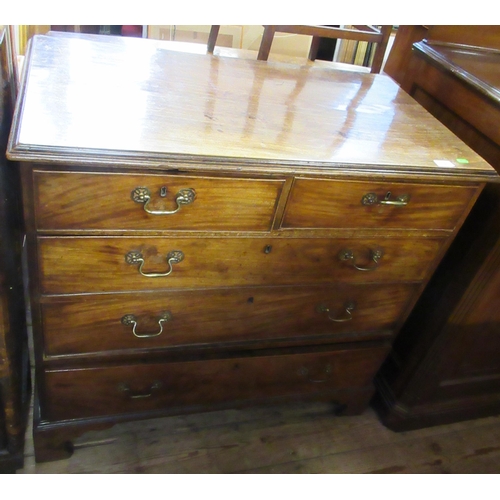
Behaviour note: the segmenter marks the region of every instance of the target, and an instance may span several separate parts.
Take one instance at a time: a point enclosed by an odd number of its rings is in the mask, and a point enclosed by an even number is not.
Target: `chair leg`
[[[312,42],[310,47],[309,56],[308,55],[309,60],[314,61],[316,60],[318,51],[319,49],[320,41],[320,37],[314,36],[313,37]]]
[[[213,54],[215,46],[216,41],[219,33],[220,25],[212,25],[211,27],[207,45],[207,52]]]
[[[392,29],[392,26],[384,26],[381,31],[382,35],[381,41],[377,44],[371,68],[371,73],[380,73],[382,66],[385,54]]]
[[[264,31],[257,59],[267,61],[273,40],[275,32],[274,26],[264,25]]]

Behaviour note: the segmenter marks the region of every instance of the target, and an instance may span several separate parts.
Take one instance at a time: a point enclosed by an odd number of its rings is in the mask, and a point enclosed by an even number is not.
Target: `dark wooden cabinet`
[[[378,389],[377,405],[386,424],[394,430],[404,430],[496,414],[500,413],[500,185],[493,184],[486,187],[394,344],[394,353],[384,365],[377,379]],[[468,35],[471,43],[483,41],[486,47],[473,47],[455,43],[423,41],[415,44],[409,70],[402,87],[500,172],[500,27],[486,27],[484,37],[479,27],[475,32],[444,28],[438,32],[455,38]]]
[[[67,457],[73,439],[84,432],[132,419],[299,399],[331,400],[337,414],[356,414],[365,410],[374,392],[373,379],[400,328],[486,183],[499,178],[491,167],[395,85],[390,77],[175,52],[165,42],[64,34],[33,37],[26,62],[25,79],[9,147],[10,158],[21,162],[28,249],[36,365],[36,417],[33,434],[37,461]]]
[[[29,369],[22,264],[23,230],[20,182],[18,167],[15,163],[7,161],[5,155],[13,114],[16,83],[10,41],[7,31],[0,29],[0,49],[1,53],[0,78],[0,472],[12,472],[23,465],[24,439],[29,403]]]

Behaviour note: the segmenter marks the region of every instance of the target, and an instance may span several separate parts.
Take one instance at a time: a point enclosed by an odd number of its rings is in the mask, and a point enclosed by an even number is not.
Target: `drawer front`
[[[201,230],[269,231],[274,218],[275,208],[284,183],[282,180],[263,180],[194,177],[184,176],[81,173],[67,172],[63,173],[34,171],[36,206],[36,223],[38,229],[49,230],[97,229],[106,230]]]
[[[404,229],[437,229],[452,230],[477,191],[475,187],[447,186],[436,186],[398,183],[356,182],[301,179],[296,179],[287,206],[282,228],[381,228]]]
[[[177,288],[224,287],[255,285],[329,284],[337,282],[363,283],[391,281],[420,281],[435,258],[442,242],[438,239],[379,238],[375,239],[322,239],[180,238],[157,238],[39,237],[41,282],[42,292],[46,294],[144,290]]]
[[[45,355],[65,355],[131,349],[150,349],[174,346],[267,340],[306,339],[322,337],[329,342],[338,342],[369,339],[383,334],[390,335],[398,319],[407,306],[415,290],[415,285],[359,285],[339,287],[311,287],[256,288],[198,291],[86,296],[69,299],[51,300],[42,305]]]
[[[199,407],[230,402],[234,403],[261,400],[274,397],[296,396],[326,393],[334,390],[368,386],[389,350],[385,343],[377,347],[321,352],[166,363],[49,371],[45,372],[45,404],[43,417],[53,421],[66,419],[186,407]]]

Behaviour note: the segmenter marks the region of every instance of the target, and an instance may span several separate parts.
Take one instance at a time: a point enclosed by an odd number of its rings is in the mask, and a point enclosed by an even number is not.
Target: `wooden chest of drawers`
[[[33,38],[9,149],[10,157],[22,161],[36,351],[39,414],[34,428],[37,460],[48,460],[66,455],[70,440],[84,431],[123,420],[302,398],[320,398],[333,402],[337,413],[352,414],[364,411],[373,393],[372,381],[395,336],[487,181],[498,178],[494,170],[397,88],[388,77],[177,53],[158,41],[52,35]]]

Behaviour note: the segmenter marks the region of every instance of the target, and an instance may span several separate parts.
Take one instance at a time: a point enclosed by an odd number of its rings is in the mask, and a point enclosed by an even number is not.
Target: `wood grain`
[[[205,345],[215,343],[281,340],[281,344],[296,340],[306,341],[339,342],[363,340],[390,335],[416,289],[413,285],[370,286],[369,285],[337,287],[251,288],[244,289],[132,294],[106,296],[84,296],[76,298],[52,299],[42,303],[45,356],[89,353],[130,349],[140,350],[176,346]],[[163,311],[171,312],[171,320],[164,324],[162,334],[156,337],[138,338],[132,334],[132,327],[123,325],[120,320],[129,313],[137,317],[137,335],[152,334],[160,331],[159,320]],[[354,304],[351,321],[335,322],[328,318],[347,320],[346,306]],[[332,312],[320,312],[319,306],[326,306]]]
[[[370,283],[394,281],[421,281],[436,257],[442,242],[438,239],[397,238],[385,239],[319,239],[185,238],[160,239],[156,238],[119,238],[69,237],[63,238],[41,237],[39,242],[42,290],[44,294],[53,294],[209,287],[259,285],[328,284],[333,282],[354,283]],[[140,274],[138,265],[127,264],[125,257],[130,251],[140,251],[146,261],[142,272],[168,272],[166,255],[174,249],[184,252],[184,260],[172,266],[173,270],[169,276],[156,278],[145,277]],[[360,271],[354,268],[351,261],[342,261],[338,256],[345,248],[353,251],[355,265],[373,267],[372,252],[377,248],[384,253],[374,271]],[[264,251],[270,246],[270,253]]]
[[[222,230],[245,231],[269,231],[273,221],[275,209],[284,181],[280,180],[212,178],[187,176],[106,174],[94,172],[37,172],[33,173],[37,200],[37,228],[47,230],[68,229],[135,230]],[[183,205],[177,213],[170,215],[152,215],[145,212],[144,204],[133,201],[131,194],[138,187],[148,189],[151,199],[147,209],[159,211],[174,211],[177,207],[175,199],[180,190],[188,188],[195,190],[195,200],[190,205]],[[167,188],[165,197],[160,196],[161,187]]]
[[[170,408],[192,406],[200,409],[210,404],[264,399],[279,396],[295,397],[310,394],[323,395],[326,399],[331,398],[329,391],[356,387],[363,388],[370,385],[372,374],[381,364],[388,350],[388,343],[375,348],[352,348],[329,352],[207,360],[202,361],[109,367],[72,370],[47,370],[45,374],[47,393],[44,405],[47,418],[54,420],[146,411],[165,407]],[[131,394],[120,390],[120,384],[126,384]],[[156,390],[151,387],[158,380],[162,385]],[[146,397],[130,398],[137,395]]]
[[[295,182],[291,193],[282,225],[283,228],[387,228],[410,229],[443,229],[452,231],[477,190],[473,187],[418,185],[399,183],[356,182],[330,181],[298,178]],[[377,203],[373,205],[363,205],[362,200],[364,196],[371,193],[375,194],[382,202],[389,193],[389,201],[393,201],[404,194],[409,197],[407,205],[401,206],[382,205]]]
[[[273,405],[152,419],[145,421],[122,423],[106,430],[88,432],[76,439],[74,456],[51,463],[35,463],[33,445],[27,446],[24,468],[16,472],[22,474],[80,474],[84,473],[189,474],[229,474],[233,473],[260,474],[367,474],[475,474],[498,474],[500,451],[500,416],[407,432],[395,433],[384,427],[370,408],[359,416],[335,417],[331,414],[331,404],[322,402],[295,402],[287,405]]]
[[[221,164],[236,161],[244,165],[266,162],[280,168],[286,165],[322,166],[322,170],[343,170],[346,166],[364,168],[369,165],[405,176],[413,171],[446,176],[478,174],[495,177],[495,173],[484,161],[413,101],[388,77],[305,66],[182,53],[163,49],[161,40],[121,39],[111,43],[73,37],[36,36],[32,40],[31,53],[26,62],[26,85],[21,105],[23,122],[16,120],[9,153],[12,159],[48,159],[58,161],[53,152],[58,151],[61,159],[102,163],[103,155],[110,164],[155,164],[181,158]],[[453,167],[441,168],[434,160],[453,161]],[[72,60],[78,60],[78,78],[72,74]],[[467,165],[456,163],[461,156],[470,160]]]

